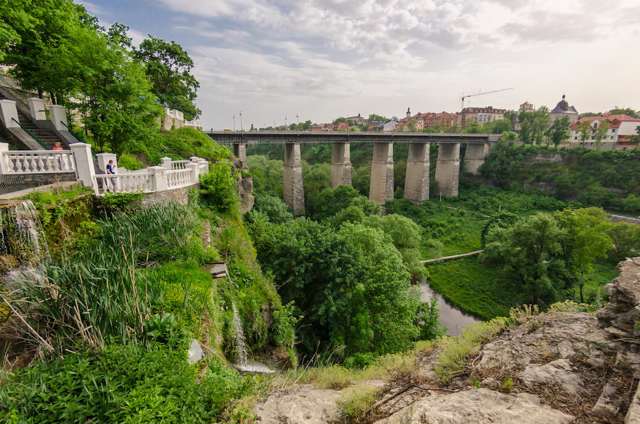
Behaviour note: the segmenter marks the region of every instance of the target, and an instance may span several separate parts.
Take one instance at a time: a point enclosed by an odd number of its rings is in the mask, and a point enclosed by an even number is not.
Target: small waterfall
[[[0,254],[15,256],[23,262],[37,263],[43,258],[48,257],[48,248],[44,234],[39,222],[37,210],[30,200],[13,201],[0,205],[0,223],[2,227],[0,234]]]
[[[259,362],[249,360],[248,357],[245,338],[241,320],[236,306],[235,302],[232,302],[233,322],[235,333],[235,338],[237,357],[237,361],[234,367],[241,372],[257,374],[270,374],[274,373],[274,370]]]
[[[237,356],[237,365],[240,367],[246,367],[248,361],[246,345],[242,324],[235,302],[232,303],[233,317],[233,323],[234,327],[235,337]]]

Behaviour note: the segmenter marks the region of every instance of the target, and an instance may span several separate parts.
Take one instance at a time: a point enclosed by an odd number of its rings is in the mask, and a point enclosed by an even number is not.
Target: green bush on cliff
[[[36,364],[18,371],[4,380],[0,392],[0,421],[7,423],[39,424],[69,422],[99,422],[140,423],[161,422],[174,424],[213,422],[232,401],[249,392],[253,386],[252,379],[243,377],[214,359],[210,360],[206,369],[202,373],[197,366],[187,364],[186,352],[173,350],[159,344],[148,348],[132,345],[117,346],[113,345],[98,353],[79,353],[67,354],[64,358]]]
[[[232,165],[227,160],[210,165],[209,172],[200,178],[200,198],[204,205],[208,206],[216,212],[227,214],[231,214],[236,213],[239,206],[239,200],[236,188],[236,179]]]

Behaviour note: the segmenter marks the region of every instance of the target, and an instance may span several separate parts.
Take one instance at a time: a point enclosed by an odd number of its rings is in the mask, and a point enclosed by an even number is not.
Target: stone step
[[[209,271],[213,278],[215,279],[224,278],[228,276],[228,271],[227,267],[225,263],[215,263],[210,265]]]

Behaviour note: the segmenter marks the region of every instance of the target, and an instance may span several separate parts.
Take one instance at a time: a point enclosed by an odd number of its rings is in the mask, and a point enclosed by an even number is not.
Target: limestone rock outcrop
[[[457,424],[464,423],[487,424],[530,424],[555,423],[559,424],[570,423],[574,417],[552,408],[543,404],[537,396],[526,394],[509,395],[487,389],[482,388],[478,389],[470,389],[450,394],[432,394],[387,418],[377,422],[383,424],[425,423],[434,424]]]
[[[570,308],[560,308],[543,314],[521,317],[518,325],[510,326],[469,358],[466,369],[445,386],[438,379],[433,366],[440,352],[439,347],[417,356],[413,375],[388,382],[366,422],[385,424],[424,423],[437,424],[488,423],[539,423],[543,424],[592,423],[640,424],[640,393],[638,386],[640,370],[640,257],[620,263],[620,276],[608,286],[609,303],[597,313],[562,311]],[[341,396],[339,391],[313,389],[308,386],[301,386],[283,394],[272,395],[257,410],[262,423],[305,423],[340,422],[340,413],[336,405]]]

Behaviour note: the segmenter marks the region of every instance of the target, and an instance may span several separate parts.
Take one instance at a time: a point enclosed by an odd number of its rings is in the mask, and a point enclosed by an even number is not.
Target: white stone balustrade
[[[194,177],[193,169],[189,168],[184,169],[177,169],[166,171],[167,183],[168,188],[176,188],[183,187],[195,184],[197,181]]]
[[[209,163],[201,158],[193,157],[188,160],[173,161],[169,158],[162,158],[162,165],[134,171],[123,170],[114,174],[96,173],[90,145],[81,143],[70,144],[71,150],[55,151],[10,151],[8,143],[0,143],[0,175],[56,174],[75,173],[77,179],[86,186],[92,188],[97,195],[103,195],[107,193],[150,193],[191,186],[198,183],[200,174],[208,172]],[[116,165],[117,159],[114,154],[103,153],[97,155],[98,169],[103,172],[106,170],[106,163],[111,159]]]
[[[2,156],[2,174],[8,175],[25,174],[45,174],[72,173],[76,173],[76,167],[73,151],[49,151],[43,150],[41,151],[10,151],[0,152]]]
[[[149,193],[154,191],[153,186],[152,177],[150,172],[134,172],[136,173],[115,174],[100,174],[96,175],[96,194],[101,195],[108,193]]]
[[[171,161],[171,167],[170,169],[174,170],[178,170],[187,169],[188,164],[192,162],[188,160],[178,160],[176,161]]]

